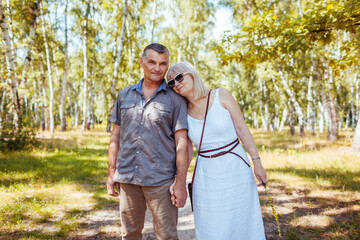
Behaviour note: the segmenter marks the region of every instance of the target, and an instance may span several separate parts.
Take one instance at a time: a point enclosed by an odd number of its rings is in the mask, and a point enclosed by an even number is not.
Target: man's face
[[[145,58],[140,58],[140,64],[143,69],[144,73],[144,80],[146,81],[155,82],[162,81],[168,69],[169,65],[169,57],[167,53],[159,53],[153,50],[149,49],[148,52],[148,56]]]

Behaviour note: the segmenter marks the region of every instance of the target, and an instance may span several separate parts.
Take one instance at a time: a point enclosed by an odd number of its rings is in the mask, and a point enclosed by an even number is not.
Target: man
[[[119,92],[110,120],[114,123],[109,145],[109,163],[107,183],[108,194],[115,197],[120,196],[120,212],[122,227],[122,239],[142,239],[142,230],[144,225],[146,206],[150,210],[157,239],[178,239],[177,228],[178,207],[184,207],[187,198],[186,185],[186,175],[188,167],[187,132],[187,108],[185,100],[170,89],[165,82],[164,78],[169,66],[169,51],[164,45],[153,43],[146,47],[140,60],[140,64],[144,74],[143,79],[137,84],[127,87]],[[173,181],[172,200],[169,190]]]

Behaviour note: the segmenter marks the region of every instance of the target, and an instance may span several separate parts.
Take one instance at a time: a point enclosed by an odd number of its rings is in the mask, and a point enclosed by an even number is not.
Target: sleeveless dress
[[[247,166],[241,159],[233,154],[229,153],[219,157],[211,158],[197,157],[197,167],[193,185],[193,191],[194,215],[196,238],[198,240],[234,240],[238,239],[251,240],[261,240],[265,239],[264,229],[257,188],[251,167]],[[219,99],[219,89],[217,89],[215,99],[211,107],[208,112],[201,149],[201,151],[218,148],[226,145],[238,138],[229,112],[221,106]],[[198,150],[203,124],[203,120],[194,119],[188,114],[188,123],[189,127],[188,136]],[[240,143],[233,151],[243,157],[246,162],[250,163],[243,148]],[[228,150],[228,148],[220,150],[221,151]]]

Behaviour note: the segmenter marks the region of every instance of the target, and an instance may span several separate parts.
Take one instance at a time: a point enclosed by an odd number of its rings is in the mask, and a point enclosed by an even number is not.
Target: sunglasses
[[[168,84],[169,87],[173,88],[175,85],[175,81],[179,83],[180,83],[184,80],[184,76],[187,74],[190,74],[187,72],[183,73],[180,73],[175,76],[175,78],[168,80],[167,84]]]

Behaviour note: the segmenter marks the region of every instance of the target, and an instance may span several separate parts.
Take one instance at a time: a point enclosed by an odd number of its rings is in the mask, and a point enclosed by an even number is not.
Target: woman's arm
[[[241,111],[239,107],[234,98],[228,90],[224,89],[220,89],[219,92],[220,102],[223,107],[228,110],[230,114],[237,134],[244,146],[247,151],[250,155],[253,160],[254,168],[254,173],[256,177],[259,181],[261,186],[262,182],[263,183],[267,184],[266,173],[262,165],[256,145],[249,129],[246,124]]]

